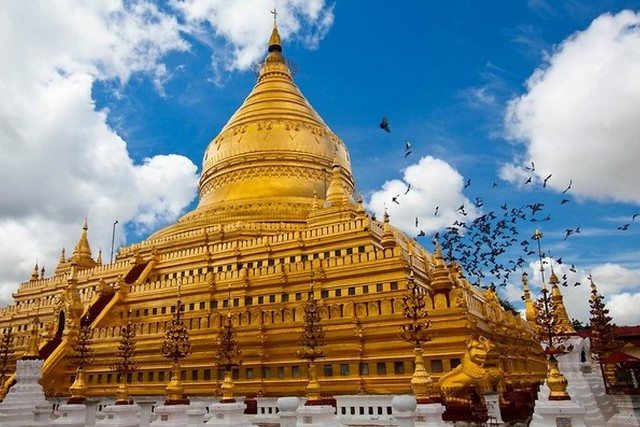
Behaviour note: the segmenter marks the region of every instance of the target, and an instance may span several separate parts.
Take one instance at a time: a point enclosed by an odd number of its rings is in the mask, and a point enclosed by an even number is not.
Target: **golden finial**
[[[99,248],[98,257],[97,255],[96,264],[98,265],[102,265],[103,261],[102,260],[102,250],[103,249]]]
[[[277,22],[277,11],[275,7],[272,11],[270,11],[273,15],[274,19],[274,23],[272,33],[270,37],[269,42],[268,51],[271,52],[275,51],[280,52],[282,51],[281,39],[278,31]]]

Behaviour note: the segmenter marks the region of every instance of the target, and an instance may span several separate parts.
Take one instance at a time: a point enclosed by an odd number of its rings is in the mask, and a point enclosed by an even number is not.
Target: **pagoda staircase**
[[[113,309],[119,303],[123,301],[127,293],[129,285],[135,285],[140,283],[145,280],[156,264],[154,260],[137,264],[131,267],[125,276],[124,280],[125,286],[116,284],[116,288],[109,291],[99,293],[91,301],[84,311],[81,318],[83,323],[88,322],[92,329],[96,328],[100,323]],[[63,335],[61,331],[64,328],[59,328],[60,333],[46,343],[40,350],[40,355],[44,360],[42,367],[42,376],[44,377],[50,374],[67,353],[70,342],[68,335]]]

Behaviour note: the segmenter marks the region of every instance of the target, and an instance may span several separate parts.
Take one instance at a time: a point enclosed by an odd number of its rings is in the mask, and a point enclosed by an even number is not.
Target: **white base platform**
[[[241,402],[235,402],[233,403],[215,403],[209,406],[211,417],[205,424],[208,425],[224,427],[250,427],[255,425],[248,421],[244,414],[245,404]]]
[[[139,405],[135,404],[133,405],[110,405],[104,408],[103,411],[104,417],[95,423],[96,426],[127,427],[140,427],[140,409]]]
[[[445,406],[439,403],[434,403],[430,404],[417,404],[415,412],[415,427],[437,427],[446,425],[442,419],[442,415],[446,409]]]
[[[189,418],[188,420],[187,410],[189,409],[189,405],[163,405],[156,407],[155,412],[158,418],[149,425],[153,427],[184,427],[188,425]]]
[[[533,417],[530,427],[568,426],[573,427],[586,427],[584,419],[586,409],[579,404],[571,400],[558,400],[560,401],[550,400],[543,401],[537,400],[535,407]]]
[[[59,417],[52,421],[51,425],[61,425],[77,427],[85,427],[86,423],[86,419],[87,409],[84,404],[64,404],[59,407],[58,411]]]
[[[303,406],[305,405],[299,407],[297,411],[298,417],[297,425],[307,427],[339,427],[342,425],[336,421],[335,410],[332,406],[325,405],[315,406]]]

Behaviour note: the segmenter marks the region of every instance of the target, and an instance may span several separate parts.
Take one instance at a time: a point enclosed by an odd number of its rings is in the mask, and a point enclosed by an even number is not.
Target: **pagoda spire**
[[[555,328],[557,334],[571,335],[575,335],[576,332],[564,306],[563,297],[558,285],[560,281],[554,271],[553,266],[551,266],[551,273],[549,281],[552,287],[551,290],[551,300],[554,306],[554,313],[556,320]]]
[[[102,250],[100,247],[99,250],[98,255],[96,261],[96,265],[101,266],[103,264],[102,257]]]
[[[532,299],[529,287],[528,276],[527,272],[523,272],[522,276],[523,294],[522,299],[525,304],[525,313],[526,319],[531,325],[536,325],[537,311]]]
[[[91,250],[88,239],[88,223],[86,218],[85,218],[82,229],[82,232],[79,240],[74,250],[71,258],[71,262],[76,264],[79,268],[89,268],[95,266],[96,264],[91,255]]]
[[[39,268],[37,260],[36,262],[30,279],[31,281],[35,281],[39,280]]]
[[[277,12],[276,8],[270,12],[274,15],[274,20],[272,32],[269,41],[268,51],[271,52],[277,51],[278,52],[282,52],[282,45],[281,38],[278,31],[277,22]]]
[[[451,275],[444,261],[441,246],[437,240],[434,243],[434,249],[433,260],[434,266],[432,275],[432,289],[435,291],[446,290],[451,289],[454,285]]]
[[[390,218],[388,212],[385,211],[383,219],[383,232],[381,238],[381,243],[384,248],[390,248],[394,247],[396,243],[393,232],[390,225]]]
[[[333,207],[337,207],[342,206],[346,196],[346,193],[343,186],[341,176],[340,167],[338,163],[334,162],[332,166],[332,178],[329,186],[326,193],[326,201],[329,206]]]

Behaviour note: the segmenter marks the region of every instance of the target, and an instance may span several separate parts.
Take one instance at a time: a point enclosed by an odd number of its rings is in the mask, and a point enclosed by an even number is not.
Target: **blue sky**
[[[622,70],[640,68],[640,59],[629,52],[639,48],[637,1],[528,1],[381,2],[338,1],[280,2],[285,55],[294,65],[296,82],[315,109],[349,148],[358,189],[373,212],[388,207],[393,223],[411,235],[414,216],[420,216],[428,235],[420,241],[431,251],[430,235],[444,225],[429,216],[431,187],[443,188],[441,211],[448,210],[449,219],[457,218],[453,207],[481,196],[485,204],[478,214],[500,209],[502,203],[517,207],[537,202],[552,219],[546,223],[521,225],[524,236],[540,225],[545,235],[543,246],[579,270],[575,277],[582,282],[589,272],[608,295],[619,323],[639,323],[640,317],[627,308],[640,300],[640,218],[631,222],[632,215],[640,211],[640,189],[635,188],[639,172],[621,160],[639,161],[640,130],[629,117],[639,111],[640,91]],[[41,9],[35,17],[15,6],[0,5],[0,21],[26,15],[43,34],[25,36],[17,26],[9,26],[1,43],[25,57],[24,62],[52,67],[58,93],[35,72],[5,76],[5,83],[17,78],[34,100],[49,99],[54,107],[79,105],[62,119],[69,128],[80,122],[87,126],[67,138],[85,146],[100,138],[119,148],[112,160],[125,159],[131,163],[128,170],[140,188],[158,173],[172,186],[141,193],[120,192],[126,181],[108,174],[117,169],[111,162],[79,172],[83,157],[70,162],[76,182],[90,175],[86,189],[110,195],[104,199],[62,192],[59,198],[75,201],[59,205],[36,192],[25,200],[0,202],[0,227],[5,235],[26,242],[19,252],[7,246],[0,253],[13,256],[0,270],[0,282],[6,295],[28,276],[36,257],[54,266],[60,246],[73,247],[83,217],[89,215],[95,246],[107,247],[113,217],[128,223],[117,235],[121,243],[138,241],[188,210],[204,149],[250,92],[256,78],[250,60],[233,57],[234,49],[249,49],[267,42],[272,1],[247,1],[248,16],[202,0],[162,2],[106,2],[85,13],[84,25],[92,19],[109,24],[97,35],[122,48],[110,53],[103,45],[82,41],[82,50],[73,32],[67,39]],[[45,128],[34,119],[19,127],[20,106],[0,110],[6,132],[0,132],[0,153],[28,135],[64,139],[68,129]],[[430,182],[412,181],[418,191],[414,200],[395,206],[389,196],[411,180],[403,171],[413,165],[416,174],[428,178],[428,169],[442,171]],[[64,160],[52,167],[34,168],[26,179],[22,172],[5,172],[6,182],[41,186],[65,167]],[[580,289],[567,289],[571,315],[585,319],[588,288],[584,282]],[[66,158],[63,147],[43,143],[39,152],[46,159]],[[518,280],[499,291],[518,305]],[[121,199],[149,198],[121,209],[104,208]],[[391,134],[384,133],[377,126],[382,116],[390,118]],[[248,22],[257,22],[268,31],[243,33]],[[563,241],[564,229],[580,227],[582,232]],[[57,227],[60,233],[42,237],[44,227]],[[412,141],[412,154],[404,158],[404,140]],[[535,159],[537,174],[521,169]],[[550,187],[543,190],[541,180],[551,172]],[[604,125],[596,128],[591,114],[603,118]],[[536,82],[526,82],[536,70],[542,75]],[[48,28],[60,42],[45,40]],[[60,15],[71,5],[59,1]],[[46,56],[38,47],[61,53]],[[523,186],[523,177],[532,176],[533,183]],[[561,194],[571,178],[573,190]],[[628,231],[616,228],[630,222]],[[19,133],[33,125],[33,133]],[[70,98],[75,87],[81,95]],[[473,184],[460,188],[469,178]]]

